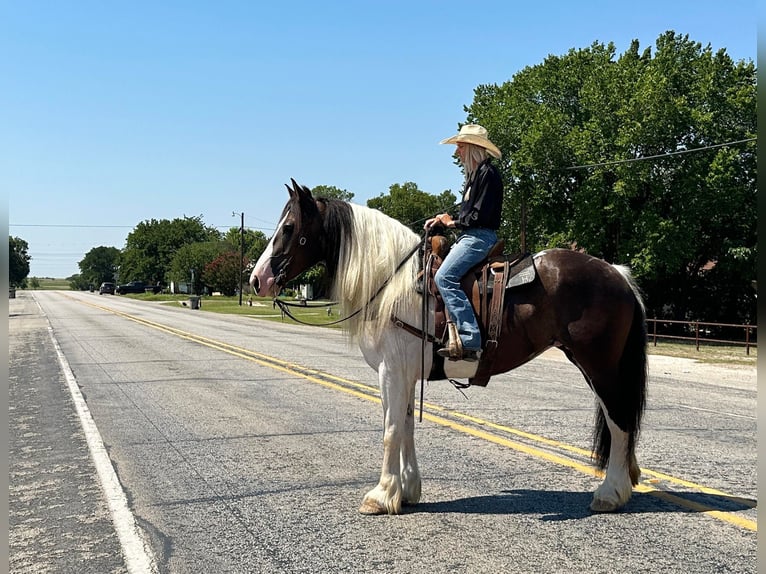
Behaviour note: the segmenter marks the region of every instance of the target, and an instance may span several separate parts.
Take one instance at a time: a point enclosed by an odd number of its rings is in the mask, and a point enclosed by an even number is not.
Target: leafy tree
[[[523,69],[505,84],[478,86],[472,105],[467,108],[467,121],[484,124],[505,155],[501,163],[506,189],[502,235],[511,243],[525,243],[530,250],[573,245],[611,261],[629,264],[645,292],[650,316],[730,322],[755,321],[755,296],[750,284],[756,273],[756,172],[754,140],[720,147],[711,146],[756,138],[756,77],[753,62],[735,62],[726,54],[669,31],[657,38],[654,53],[634,41],[624,54],[617,56],[613,45],[597,44],[559,56],[550,56],[541,64]]]
[[[69,282],[70,289],[84,291],[89,289],[94,285],[90,282],[80,274],[75,274],[65,279]]]
[[[229,251],[220,255],[205,266],[202,275],[202,281],[206,285],[213,291],[220,291],[223,295],[230,296],[235,295],[240,286],[240,273],[244,266],[242,261],[238,252]]]
[[[261,231],[248,229],[244,229],[244,253],[246,260],[256,262],[264,250],[268,243],[268,239]],[[240,249],[240,227],[231,227],[223,237],[223,241],[230,246],[231,250],[238,253]]]
[[[41,284],[38,277],[33,276],[29,279],[28,283],[28,287],[31,289],[39,289],[41,286]]]
[[[119,265],[120,254],[120,250],[114,247],[100,246],[90,250],[78,264],[83,279],[94,285],[99,285],[103,282],[113,282]]]
[[[9,283],[10,287],[17,287],[24,288],[26,285],[26,279],[29,273],[31,257],[28,253],[29,246],[26,241],[18,237],[9,236]]]
[[[222,254],[230,250],[230,246],[224,242],[216,240],[198,243],[190,243],[179,248],[175,253],[170,265],[169,271],[167,275],[169,281],[173,281],[177,283],[190,283],[192,279],[192,270],[194,270],[194,280],[193,289],[195,293],[202,293],[205,284],[203,280],[203,272],[206,266]]]
[[[416,233],[421,234],[425,220],[439,213],[447,211],[455,205],[456,197],[451,191],[447,190],[437,197],[418,189],[416,184],[411,182],[406,182],[402,184],[394,184],[390,186],[388,195],[381,194],[377,197],[367,201],[367,207],[377,209],[413,229]]]
[[[340,189],[334,186],[318,185],[311,190],[314,198],[333,198],[348,202],[352,201],[355,194],[344,189]]]
[[[120,261],[119,275],[120,281],[143,280],[153,283],[166,281],[174,257],[178,249],[188,244],[211,241],[219,241],[221,237],[219,232],[214,228],[206,226],[203,222],[201,216],[186,217],[169,220],[165,219],[159,220],[153,219],[140,222],[128,236]]]

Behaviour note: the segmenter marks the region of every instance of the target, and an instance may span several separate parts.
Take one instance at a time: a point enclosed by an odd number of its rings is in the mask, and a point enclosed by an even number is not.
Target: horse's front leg
[[[410,396],[405,417],[405,427],[404,438],[401,448],[401,470],[400,474],[402,483],[402,502],[406,505],[413,505],[419,502],[421,495],[421,478],[417,462],[414,439],[415,413],[415,392],[417,388],[417,383],[411,386]]]
[[[402,383],[384,361],[378,368],[378,373],[383,410],[384,428],[383,445],[384,449],[381,473],[378,485],[367,493],[359,510],[362,514],[398,514],[401,510],[403,494],[401,473],[403,453],[403,447],[406,443],[407,423],[407,413],[409,401],[407,390],[408,385]]]

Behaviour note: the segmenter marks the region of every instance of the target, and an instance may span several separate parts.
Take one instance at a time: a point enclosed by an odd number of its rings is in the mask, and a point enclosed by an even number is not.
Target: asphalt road
[[[356,511],[365,493],[377,483],[382,453],[381,410],[375,396],[376,376],[339,331],[230,316],[91,293],[21,291],[9,303],[9,543],[11,571],[99,573],[152,571],[177,573],[354,572],[683,573],[756,572],[756,369],[701,367],[689,361],[651,357],[649,405],[637,453],[644,475],[630,502],[620,513],[590,514],[587,505],[600,480],[591,473],[587,455],[594,416],[594,400],[578,371],[555,350],[508,374],[494,377],[488,387],[459,392],[443,381],[426,384],[424,421],[416,425],[416,443],[423,480],[423,501],[399,516],[364,517]]]

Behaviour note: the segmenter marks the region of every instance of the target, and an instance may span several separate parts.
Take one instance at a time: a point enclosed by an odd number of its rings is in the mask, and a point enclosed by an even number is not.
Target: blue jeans
[[[449,317],[455,324],[461,339],[463,350],[477,351],[481,349],[481,336],[476,317],[471,304],[461,287],[461,280],[467,271],[483,260],[497,240],[497,236],[494,230],[483,228],[465,230],[459,237],[435,274],[434,280],[443,298]]]

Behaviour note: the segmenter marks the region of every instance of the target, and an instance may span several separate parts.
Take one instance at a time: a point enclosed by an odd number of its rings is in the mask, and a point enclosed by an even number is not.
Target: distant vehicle
[[[110,282],[103,282],[100,286],[99,290],[99,294],[115,294],[115,289],[116,287],[114,283]]]
[[[132,281],[128,283],[116,286],[116,294],[139,293],[151,292],[154,293],[159,293],[162,289],[160,285],[154,286],[142,281]]]

